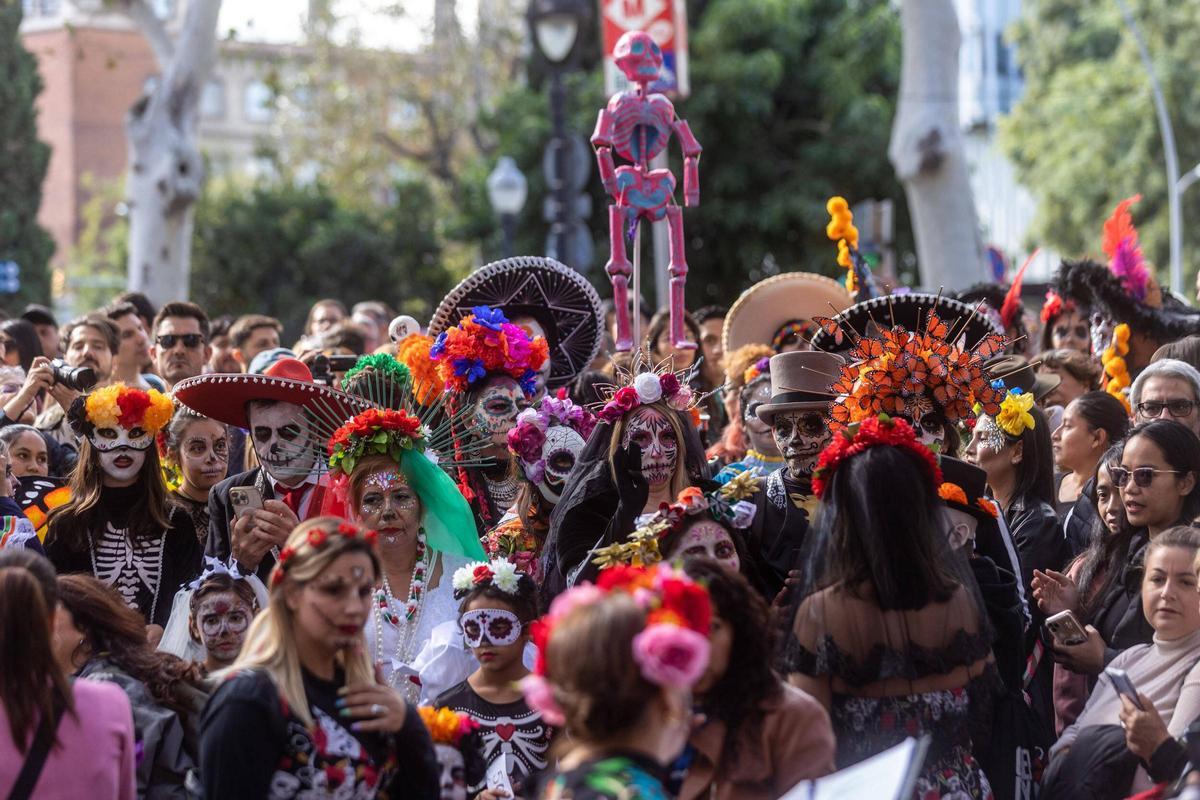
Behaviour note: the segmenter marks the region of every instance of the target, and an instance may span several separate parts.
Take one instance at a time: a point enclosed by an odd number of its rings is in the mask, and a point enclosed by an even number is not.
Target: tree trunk
[[[958,99],[960,30],[952,0],[902,0],[903,57],[898,106],[889,147],[889,157],[905,189],[914,229],[922,285],[930,289],[960,289],[985,279],[985,261],[960,130]]]
[[[216,59],[216,26],[222,0],[190,0],[179,39],[172,44],[155,18],[144,14],[144,0],[129,0],[123,6],[154,46],[162,76],[132,107],[127,118],[129,164],[126,186],[130,225],[129,236],[128,289],[144,292],[156,304],[188,298],[194,205],[203,185],[203,162],[195,139],[200,99]]]

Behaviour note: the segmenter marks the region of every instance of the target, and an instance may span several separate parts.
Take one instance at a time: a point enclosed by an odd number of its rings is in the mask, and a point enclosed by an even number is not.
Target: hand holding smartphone
[[[1048,617],[1044,624],[1057,644],[1071,646],[1082,644],[1089,638],[1086,630],[1070,609]]]
[[[1110,667],[1105,669],[1105,673],[1110,679],[1114,687],[1118,693],[1126,697],[1140,710],[1145,710],[1145,709],[1139,697],[1135,687],[1125,671],[1117,668]]]
[[[240,516],[246,511],[262,509],[264,503],[262,495],[258,488],[254,486],[245,486],[241,487],[231,487],[230,492],[230,500],[235,516]]]

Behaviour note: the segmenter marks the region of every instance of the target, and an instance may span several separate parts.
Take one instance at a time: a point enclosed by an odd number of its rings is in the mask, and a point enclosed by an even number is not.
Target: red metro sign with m
[[[649,87],[650,91],[663,93],[678,98],[686,97],[689,91],[686,5],[684,0],[600,0],[602,27],[606,95],[629,89],[628,83],[613,61],[612,52],[619,38],[628,31],[646,31],[663,51],[663,74],[661,79]]]

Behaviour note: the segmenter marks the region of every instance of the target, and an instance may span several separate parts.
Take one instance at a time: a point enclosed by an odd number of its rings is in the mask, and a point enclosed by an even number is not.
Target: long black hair
[[[1022,458],[1015,468],[1016,477],[1013,498],[1033,498],[1053,506],[1055,502],[1055,494],[1053,453],[1048,420],[1043,411],[1035,405],[1029,410],[1035,421],[1033,428],[1025,428],[1018,440],[1008,436],[1010,442],[1019,441],[1022,445]]]
[[[1130,430],[1124,444],[1139,436],[1147,438],[1159,448],[1170,468],[1181,473],[1193,473],[1195,484],[1189,494],[1185,496],[1182,510],[1177,523],[1187,525],[1200,516],[1200,438],[1187,426],[1174,420],[1155,419],[1138,425]]]
[[[1098,506],[1097,488],[1100,470],[1112,465],[1119,465],[1124,447],[1124,442],[1118,442],[1107,450],[1097,465],[1088,489],[1084,496],[1096,508],[1090,545],[1082,555],[1082,562],[1078,578],[1078,589],[1082,614],[1085,619],[1089,618],[1096,605],[1108,592],[1121,573],[1120,564],[1127,553],[1135,531],[1129,524],[1122,510],[1120,523],[1115,531],[1109,532]]]
[[[33,359],[43,354],[42,346],[35,327],[29,322],[23,319],[10,319],[0,322],[0,331],[14,341],[19,358],[20,365],[27,372],[31,370]]]

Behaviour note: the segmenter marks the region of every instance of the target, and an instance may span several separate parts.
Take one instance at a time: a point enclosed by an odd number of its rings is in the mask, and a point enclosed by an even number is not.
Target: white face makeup
[[[467,783],[465,771],[465,763],[461,752],[448,744],[436,743],[435,749],[440,769],[440,800],[467,800]]]
[[[199,635],[199,639],[212,659],[224,663],[232,663],[240,651],[246,632],[253,617],[253,609],[234,591],[223,591],[204,595],[193,615],[193,631]]]
[[[635,409],[627,422],[622,438],[622,447],[627,449],[632,442],[638,444],[642,453],[642,474],[651,486],[661,485],[670,481],[674,474],[678,460],[679,442],[674,429],[662,413],[653,407],[643,406]]]
[[[689,527],[668,557],[667,562],[682,558],[702,556],[715,559],[732,572],[738,572],[740,568],[740,559],[735,545],[729,533],[720,523],[710,519],[701,519]]]
[[[756,412],[759,406],[770,402],[771,390],[769,378],[763,378],[755,381],[748,389],[744,389],[741,395],[743,428],[750,445],[753,449],[766,456],[779,456],[779,451],[774,439],[771,426],[759,419]]]
[[[386,544],[393,544],[400,535],[415,535],[420,525],[421,508],[418,496],[398,469],[388,469],[372,473],[365,479],[357,509],[357,521],[366,527],[377,531]]]
[[[500,376],[487,379],[476,395],[474,422],[481,430],[481,435],[487,438],[495,448],[499,448],[501,452],[507,453],[507,435],[516,423],[517,415],[529,405],[518,383],[510,377]]]
[[[139,426],[129,430],[119,425],[114,427],[96,428],[88,436],[89,442],[98,452],[99,460],[103,473],[117,483],[128,483],[135,479],[145,462],[146,452],[153,443],[153,436]]]
[[[777,412],[773,419],[773,432],[776,444],[787,465],[789,476],[795,479],[807,478],[812,474],[821,451],[833,438],[824,415],[818,411]]]
[[[560,498],[565,482],[585,444],[584,439],[572,428],[562,425],[554,425],[547,430],[542,450],[542,458],[545,463],[542,481],[538,484],[538,488],[543,497],[551,503],[557,503]]]
[[[289,403],[282,402],[269,404],[251,403],[247,409],[254,449],[260,462],[269,475],[276,480],[287,483],[309,476],[316,462],[317,452],[311,445],[311,425],[302,407]]]

